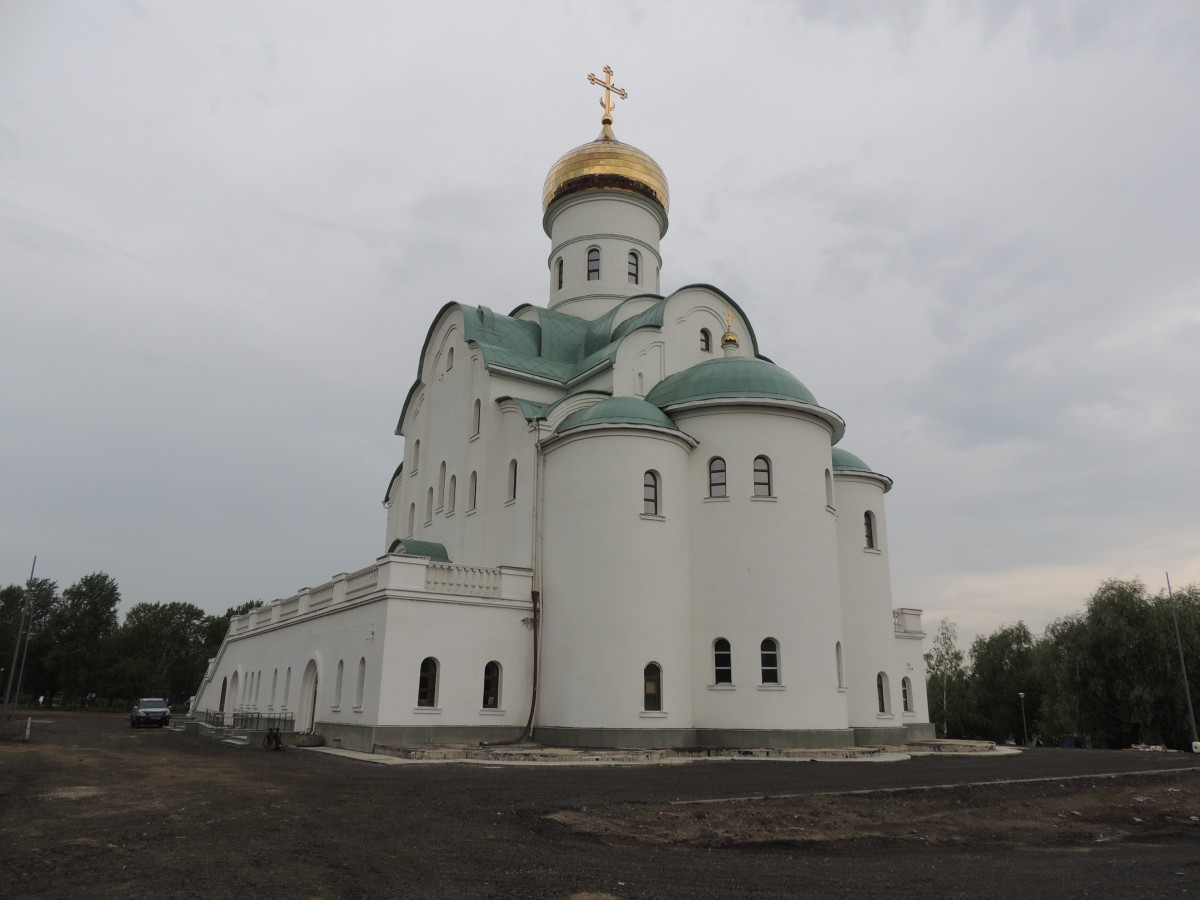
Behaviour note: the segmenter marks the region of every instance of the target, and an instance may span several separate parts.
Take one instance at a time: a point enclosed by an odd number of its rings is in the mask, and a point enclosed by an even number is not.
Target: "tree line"
[[[20,673],[21,702],[55,701],[67,706],[122,705],[142,696],[165,697],[177,703],[186,701],[197,688],[211,657],[215,655],[227,631],[230,618],[263,604],[255,600],[227,610],[224,615],[210,615],[190,602],[135,603],[119,621],[120,591],[117,582],[103,571],[87,575],[60,591],[55,581],[34,578],[25,586],[13,585],[0,590],[0,693],[11,683],[11,695],[15,697]],[[19,657],[13,665],[24,606],[24,639]]]
[[[1026,734],[1057,744],[1064,738],[1090,747],[1121,748],[1137,743],[1162,744],[1179,750],[1189,747],[1192,739],[1176,637],[1177,622],[1193,701],[1200,701],[1200,589],[1193,585],[1175,592],[1172,600],[1165,591],[1153,594],[1139,581],[1108,580],[1094,592],[1083,611],[1056,620],[1037,638],[1021,620],[975,639],[965,654],[957,645],[955,624],[943,619],[926,655],[929,714],[941,737],[1023,742]]]

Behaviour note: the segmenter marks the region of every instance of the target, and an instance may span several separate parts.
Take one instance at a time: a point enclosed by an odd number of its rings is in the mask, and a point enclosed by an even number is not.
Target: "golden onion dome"
[[[649,155],[634,147],[615,140],[610,124],[606,121],[597,139],[573,149],[559,159],[551,168],[545,181],[543,193],[543,212],[558,198],[578,192],[597,189],[624,191],[641,195],[659,204],[665,212],[669,210],[669,191],[666,177],[661,168]]]

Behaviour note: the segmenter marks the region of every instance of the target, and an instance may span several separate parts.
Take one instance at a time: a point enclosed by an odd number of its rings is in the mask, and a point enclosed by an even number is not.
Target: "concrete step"
[[[228,735],[220,741],[224,744],[235,746],[244,747],[249,745],[249,740],[247,735]]]

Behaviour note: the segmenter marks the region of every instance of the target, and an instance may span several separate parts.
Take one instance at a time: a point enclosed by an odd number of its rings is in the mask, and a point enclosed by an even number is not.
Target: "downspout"
[[[532,733],[535,719],[538,693],[541,603],[541,581],[540,562],[542,546],[541,509],[542,501],[543,456],[540,426],[535,423],[538,436],[535,442],[535,475],[532,517],[531,548],[533,579],[533,587],[531,591],[533,648],[532,663],[532,686],[529,712],[526,724],[520,736],[510,740],[479,743],[481,747],[509,746],[527,741]]]

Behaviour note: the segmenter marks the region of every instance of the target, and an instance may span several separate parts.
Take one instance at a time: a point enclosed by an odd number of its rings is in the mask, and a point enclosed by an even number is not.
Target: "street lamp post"
[[[1021,705],[1023,732],[1023,745],[1027,747],[1028,745],[1028,736],[1024,703],[1025,693],[1020,691],[1018,695]]]

